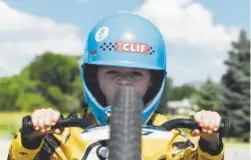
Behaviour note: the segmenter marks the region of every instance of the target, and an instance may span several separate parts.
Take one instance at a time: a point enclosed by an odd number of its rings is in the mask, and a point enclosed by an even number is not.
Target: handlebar
[[[202,128],[197,125],[195,121],[191,119],[186,119],[178,118],[176,119],[168,120],[168,121],[161,125],[163,127],[168,130],[171,130],[175,128],[185,128],[193,130],[194,129],[199,129],[201,132]],[[222,137],[229,137],[233,129],[233,127],[231,123],[230,123],[228,119],[224,118],[223,120],[222,118],[218,131],[216,132],[219,132]]]
[[[68,127],[77,127],[84,128],[82,129],[89,127],[87,126],[93,125],[90,122],[82,118],[70,117],[66,118],[60,117],[60,118],[55,125],[51,128],[52,130],[55,129],[59,128],[60,129]],[[27,116],[23,118],[22,123],[22,129],[26,131],[28,133],[30,133],[34,131],[33,125],[32,123],[31,116]]]
[[[72,117],[65,118],[61,117],[58,121],[55,126],[52,127],[52,129],[56,129],[57,128],[61,129],[67,127],[79,127],[84,129],[93,124],[90,123],[90,122],[82,118]],[[201,129],[196,123],[194,120],[190,119],[176,118],[178,119],[174,119],[166,121],[165,123],[160,126],[164,127],[167,131],[171,130],[175,128],[185,128],[193,130],[193,129],[197,129],[201,130]],[[217,132],[219,132],[222,137],[226,137],[230,136],[230,134],[233,128],[232,124],[230,123],[228,119],[222,119],[220,124],[219,129]],[[28,133],[30,133],[34,131],[32,121],[30,116],[27,116],[23,118],[22,125],[22,129],[26,131]]]

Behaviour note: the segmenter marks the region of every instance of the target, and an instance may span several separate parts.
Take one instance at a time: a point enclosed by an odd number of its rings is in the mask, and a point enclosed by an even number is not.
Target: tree
[[[79,63],[79,56],[69,56],[47,52],[40,56],[35,58],[33,62],[22,70],[20,74],[10,77],[4,77],[0,79],[0,110],[5,111],[32,111],[37,108],[49,108],[47,107],[55,108],[62,112],[79,109],[83,102],[83,95],[81,83],[81,79]]]
[[[233,136],[240,137],[245,141],[250,141],[250,136],[249,138],[250,132],[250,41],[247,36],[245,31],[243,29],[240,33],[239,38],[237,42],[232,42],[232,50],[228,52],[228,60],[225,61],[225,65],[228,67],[226,73],[222,77],[221,82],[223,86],[223,93],[221,110],[221,114],[231,119],[236,129],[233,132]]]
[[[220,94],[220,86],[212,81],[210,77],[208,77],[208,78],[204,84],[198,89],[198,94],[197,92],[195,100],[199,110],[208,110],[217,111],[219,110]]]
[[[76,57],[58,54],[47,52],[42,55],[37,57],[36,58],[30,65],[30,79],[34,80],[38,80],[43,83],[44,87],[46,84],[47,86],[52,85],[59,87],[62,92],[65,93],[70,93],[73,91],[72,84],[80,73],[79,64],[77,63],[77,59]]]
[[[56,108],[51,104],[49,103],[47,99],[46,99],[42,96],[39,94],[26,92],[22,92],[18,98],[17,97],[16,105],[19,110],[26,111],[34,111],[35,109],[44,108]]]
[[[197,92],[195,87],[191,86],[193,85],[184,84],[184,85],[172,87],[170,91],[169,98],[169,100],[181,100],[185,98],[190,98],[191,95]]]
[[[14,84],[10,82],[14,81],[18,81],[16,79],[18,78],[14,77],[5,77],[0,79],[0,110],[4,111],[13,110],[14,110],[15,106],[15,99],[17,98],[19,90],[18,87],[15,87],[19,84],[17,82],[16,85],[11,85]]]
[[[80,68],[78,63],[79,57],[75,56],[70,56],[58,54],[47,52],[40,56],[35,59],[30,65],[30,73],[29,75],[31,80],[35,80],[41,82],[38,86],[39,93],[53,105],[56,106],[59,111],[68,111],[74,108],[79,108],[81,103],[80,97],[79,95],[82,91],[81,83],[80,78]]]

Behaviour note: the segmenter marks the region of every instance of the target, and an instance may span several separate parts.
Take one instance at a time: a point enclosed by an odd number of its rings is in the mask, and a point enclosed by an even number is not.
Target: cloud
[[[221,24],[214,24],[213,20],[213,16],[211,12],[200,4],[192,1],[193,0],[146,0],[146,2],[137,10],[137,14],[141,15],[149,19],[160,29],[168,43],[183,44],[193,46],[198,48],[209,49],[215,51],[224,51],[230,48],[230,41],[236,39],[239,33],[239,28],[231,27],[227,27]]]
[[[84,44],[83,40],[79,37],[79,33],[78,28],[73,25],[69,24],[59,24],[55,22],[49,18],[32,15],[16,10],[12,8],[5,3],[0,1],[0,42],[0,76],[12,75],[18,73],[22,67],[26,66],[36,55],[39,55],[46,51],[50,51],[65,54],[69,54],[78,55],[82,54],[83,50]]]
[[[172,45],[169,49],[169,50],[167,58],[167,70],[168,76],[170,76],[173,80],[175,85],[180,85],[184,83],[196,82],[200,82],[202,83],[210,76],[212,80],[216,82],[220,82],[221,77],[224,72],[226,71],[226,67],[223,61],[228,58],[226,53],[222,53],[216,52],[212,55],[211,52],[207,52],[201,53],[202,51],[196,48],[192,48],[186,45],[182,47],[178,45]]]
[[[167,60],[167,71],[169,76],[173,79],[175,84],[178,85],[195,81],[203,82],[210,76],[214,81],[219,82],[222,75],[225,71],[227,67],[222,63],[227,57],[227,51],[231,49],[231,41],[237,40],[239,34],[240,28],[232,26],[227,26],[214,22],[214,15],[206,8],[199,3],[192,0],[146,0],[138,9],[135,13],[147,18],[155,24],[161,31],[167,43],[167,49],[168,53]]]
[[[186,67],[182,65],[181,65],[177,67],[177,69],[179,72],[177,73],[183,73],[183,75],[185,75],[192,76],[196,74],[196,71],[193,69]]]
[[[213,60],[213,63],[215,67],[220,67],[224,65],[224,63],[222,59],[217,59],[217,58]]]

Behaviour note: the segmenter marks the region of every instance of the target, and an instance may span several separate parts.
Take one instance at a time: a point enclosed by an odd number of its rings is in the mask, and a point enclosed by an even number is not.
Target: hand
[[[200,126],[202,128],[202,132],[197,129],[193,130],[192,132],[192,136],[201,136],[201,138],[205,139],[205,140],[213,142],[217,142],[219,138],[219,134],[220,133],[216,132],[219,128],[221,120],[221,119],[220,115],[216,112],[203,110],[194,114],[195,121],[199,127]]]
[[[35,110],[32,114],[32,121],[34,129],[42,134],[42,135],[50,131],[50,133],[53,132],[51,133],[61,134],[61,133],[60,129],[56,129],[52,131],[51,128],[51,127],[55,125],[60,117],[60,113],[57,111],[53,110],[50,108],[48,109],[41,109]]]

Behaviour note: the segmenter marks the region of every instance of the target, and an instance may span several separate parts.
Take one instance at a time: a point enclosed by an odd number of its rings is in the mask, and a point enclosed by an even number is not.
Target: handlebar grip
[[[224,119],[221,120],[220,129],[219,127],[219,132],[222,136],[223,137],[230,137],[233,130],[233,125],[234,124],[230,123],[229,119],[224,118]]]
[[[92,124],[88,121],[82,118],[71,117],[65,118],[61,115],[59,119],[55,125],[51,127],[51,131],[52,130],[59,128],[61,130],[66,127],[79,127],[84,129],[85,128],[91,125]],[[26,133],[31,133],[35,131],[33,125],[32,120],[30,115],[26,116],[22,119],[22,130]]]
[[[179,118],[181,119],[176,119],[170,120],[161,125],[166,129],[169,130],[176,128],[185,128],[193,130],[196,129],[202,130],[202,128],[198,126],[194,120],[190,119],[185,119]],[[219,128],[219,130],[215,132],[219,132],[222,137],[228,137],[230,136],[233,129],[233,127],[229,120],[225,118],[224,119],[222,118]]]
[[[32,120],[30,115],[23,117],[22,122],[22,130],[26,133],[31,133],[35,131],[34,127],[33,126]],[[62,126],[63,128],[61,121],[63,121],[63,117],[61,115],[60,118],[57,123],[57,124],[51,127],[52,130],[58,128],[61,130],[62,130]]]

